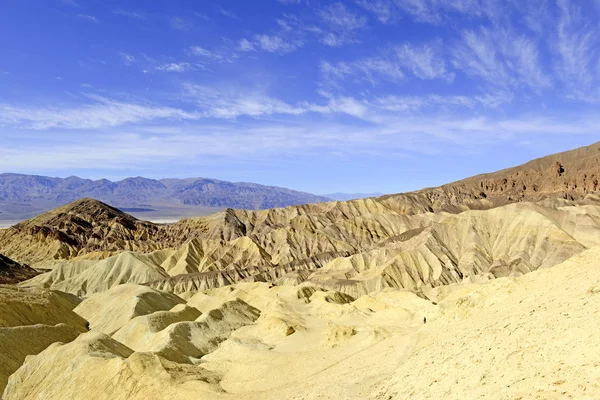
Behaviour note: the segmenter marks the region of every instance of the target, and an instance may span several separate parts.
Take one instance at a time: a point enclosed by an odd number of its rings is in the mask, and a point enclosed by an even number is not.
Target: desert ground
[[[144,221],[94,199],[84,198],[0,231],[0,387],[3,399],[400,399],[594,399],[600,397],[600,344],[596,333],[600,327],[600,199],[595,191],[598,144],[571,152],[551,156],[515,168],[417,192],[342,202],[328,202],[257,211],[228,209],[212,215],[188,218],[167,225]]]

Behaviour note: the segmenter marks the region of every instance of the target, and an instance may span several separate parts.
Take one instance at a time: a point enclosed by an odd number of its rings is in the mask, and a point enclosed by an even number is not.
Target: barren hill
[[[594,144],[540,158],[519,166],[487,174],[482,174],[435,188],[429,188],[406,194],[384,196],[378,199],[388,206],[413,212],[427,209],[433,211],[444,210],[452,212],[461,211],[468,208],[486,208],[521,201],[537,201],[547,198],[558,198],[579,201],[584,200],[589,195],[597,195],[600,188],[600,142]]]
[[[8,228],[0,231],[0,247],[4,253],[23,262],[34,264],[43,260],[69,259],[75,256],[96,251],[102,251],[111,252],[138,249],[143,250],[153,249],[152,244],[156,238],[158,227],[151,223],[139,220],[119,210],[101,202],[92,199],[84,198]]]

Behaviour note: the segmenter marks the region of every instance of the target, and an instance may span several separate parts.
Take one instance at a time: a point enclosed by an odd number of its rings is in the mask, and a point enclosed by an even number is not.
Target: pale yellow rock
[[[182,363],[189,363],[215,350],[219,343],[227,339],[233,331],[241,327],[252,324],[259,317],[260,312],[240,299],[226,302],[218,308],[201,315],[194,321],[186,321],[174,322],[155,332],[137,333],[126,335],[132,331],[117,332],[115,339],[122,338],[133,345],[136,350],[154,352],[169,360]],[[190,313],[190,310],[184,310],[179,314]],[[157,323],[156,328],[161,326]]]
[[[102,260],[66,262],[56,266],[52,271],[21,283],[20,286],[39,286],[76,294],[82,296],[104,291],[121,284],[128,283],[135,283],[140,284],[169,276],[163,268],[153,262],[151,257],[131,252],[123,252],[118,255]]]
[[[17,288],[13,286],[0,285],[0,327],[10,327],[35,324],[54,325],[60,323],[66,323],[75,326],[85,326],[85,320],[71,311],[82,301],[74,296],[64,293],[42,289],[32,288]]]
[[[100,332],[90,332],[67,344],[54,344],[37,356],[30,357],[18,371],[10,377],[8,385],[3,395],[3,400],[15,399],[40,400],[44,399],[103,400],[118,400],[141,399],[154,400],[175,398],[180,399],[194,399],[203,398],[218,399],[224,397],[217,383],[218,379],[214,374],[198,366],[176,364],[150,353],[135,353],[130,349]]]
[[[433,288],[456,283],[481,282],[498,277],[517,276],[542,268],[553,266],[589,247],[600,244],[600,207],[596,205],[567,205],[563,202],[517,203],[486,210],[468,210],[458,214],[443,212],[408,215],[373,198],[348,202],[327,203],[253,212],[229,210],[220,216],[206,217],[216,223],[205,236],[192,238],[175,250],[162,250],[147,254],[127,252],[101,260],[75,260],[58,265],[53,271],[39,276],[22,284],[48,287],[82,295],[98,292],[123,283],[143,283],[155,288],[177,294],[195,293],[243,282],[273,282],[279,285],[296,285],[306,281],[307,285],[345,293],[355,298],[389,288],[406,289],[426,296]],[[169,230],[187,231],[193,225],[191,220],[170,226]]]
[[[144,351],[149,348],[154,334],[177,322],[188,321],[193,321],[201,315],[200,311],[195,308],[183,304],[179,304],[168,311],[158,311],[151,314],[139,316],[132,319],[124,326],[112,335],[114,339],[124,344],[135,351]]]
[[[37,354],[56,341],[67,342],[74,340],[79,334],[86,331],[86,321],[72,311],[75,306],[80,300],[68,294],[39,289],[19,289],[8,286],[0,286],[0,392],[4,389],[9,376],[19,368],[27,356]]]
[[[74,326],[61,323],[53,326],[40,324],[21,326],[9,328],[0,328],[0,391],[2,391],[6,385],[9,376],[19,368],[28,356],[37,354],[45,349],[54,342],[69,342],[73,340],[82,333],[88,331],[82,326]]]
[[[74,309],[75,312],[90,322],[90,329],[108,334],[112,334],[121,328],[134,318],[142,315],[146,315],[158,311],[169,310],[178,304],[184,304],[184,300],[172,294],[161,292],[146,286],[131,284],[123,284],[103,292],[94,294],[85,300]]]

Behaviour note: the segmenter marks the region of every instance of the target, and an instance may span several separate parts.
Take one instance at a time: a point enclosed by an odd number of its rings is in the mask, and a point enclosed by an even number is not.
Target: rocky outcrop
[[[22,265],[0,254],[0,284],[14,284],[34,277],[40,273],[26,265]]]

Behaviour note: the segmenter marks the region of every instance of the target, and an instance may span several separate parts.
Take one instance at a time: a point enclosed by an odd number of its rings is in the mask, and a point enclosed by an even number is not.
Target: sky
[[[600,141],[600,0],[349,0],[345,1],[279,0],[2,0],[0,7],[0,172],[119,179],[131,176],[164,177],[202,177],[276,185],[314,193],[361,192],[397,193],[442,184],[473,175],[524,163],[530,159]]]

